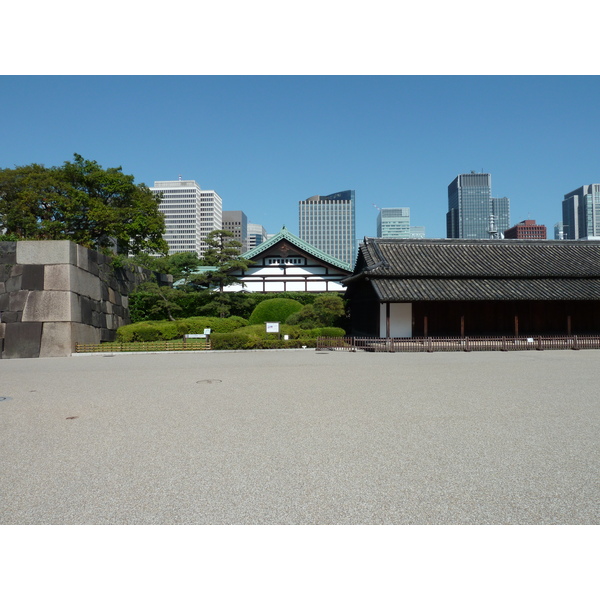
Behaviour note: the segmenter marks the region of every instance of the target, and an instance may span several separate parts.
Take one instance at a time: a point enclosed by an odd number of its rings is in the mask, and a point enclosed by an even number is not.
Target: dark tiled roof
[[[381,301],[470,300],[580,300],[600,299],[600,278],[592,280],[584,279],[483,279],[425,278],[411,278],[407,279],[374,279],[372,283]]]
[[[354,275],[346,280],[348,286],[353,281],[368,278],[382,301],[452,300],[579,300],[600,299],[600,243],[589,241],[463,240],[405,240],[366,238],[359,250],[359,257]]]

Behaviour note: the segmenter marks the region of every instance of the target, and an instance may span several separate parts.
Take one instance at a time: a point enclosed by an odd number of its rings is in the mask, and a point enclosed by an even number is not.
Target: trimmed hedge
[[[146,341],[171,340],[180,338],[186,334],[203,333],[205,328],[209,328],[214,332],[228,333],[247,325],[247,320],[237,317],[231,317],[223,319],[215,317],[194,317],[175,321],[148,321],[122,326],[117,330],[116,341],[121,342]]]
[[[263,324],[268,321],[284,323],[289,316],[301,310],[303,305],[296,300],[285,298],[264,300],[257,305],[250,316],[249,321],[251,325],[258,324]]]
[[[224,334],[215,334],[211,336],[212,349],[217,350],[234,350],[292,348],[301,348],[305,346],[308,348],[314,348],[316,344],[316,339],[310,339],[306,338],[285,340],[281,339],[264,339],[254,336],[236,332]]]

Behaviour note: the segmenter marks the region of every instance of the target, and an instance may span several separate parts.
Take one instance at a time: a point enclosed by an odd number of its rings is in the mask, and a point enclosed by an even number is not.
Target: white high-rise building
[[[425,228],[422,226],[410,226],[410,207],[397,207],[395,208],[380,208],[377,220],[377,237],[382,238],[413,239],[425,238]]]
[[[200,258],[207,247],[204,241],[210,232],[222,228],[222,198],[213,190],[202,190],[195,180],[180,180],[173,181],[155,181],[154,186],[150,190],[163,196],[158,210],[165,215],[166,232],[164,238],[169,247],[169,254],[174,254],[180,252],[196,252]]]
[[[355,190],[349,190],[324,196],[314,196],[299,202],[299,237],[316,248],[348,264],[352,268],[356,259],[355,218]]]

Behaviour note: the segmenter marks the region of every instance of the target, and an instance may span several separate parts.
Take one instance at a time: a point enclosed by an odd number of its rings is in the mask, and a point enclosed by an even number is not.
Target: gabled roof
[[[257,256],[274,247],[280,242],[284,240],[289,242],[305,252],[320,260],[340,269],[348,272],[352,272],[352,266],[322,251],[291,233],[283,226],[279,233],[242,255],[243,258],[252,259]]]
[[[591,241],[505,240],[404,240],[381,238],[365,238],[359,249],[359,256],[354,274],[341,282],[348,286],[363,279],[370,282],[381,301],[456,300],[600,300],[600,243]]]

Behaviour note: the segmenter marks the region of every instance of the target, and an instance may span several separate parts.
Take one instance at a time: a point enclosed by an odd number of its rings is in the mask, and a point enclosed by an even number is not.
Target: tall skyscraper
[[[202,256],[207,247],[204,241],[210,232],[222,228],[222,198],[213,190],[202,190],[195,180],[181,180],[174,181],[155,181],[152,191],[163,196],[158,209],[165,215],[166,232],[164,238],[169,246],[169,254],[180,252],[197,252],[198,256]]]
[[[489,231],[501,232],[510,227],[509,198],[491,198],[491,174],[470,172],[470,174],[462,174],[457,176],[448,187],[447,237],[463,239],[487,239],[494,236]]]
[[[556,240],[560,240],[564,239],[563,227],[563,223],[561,222],[557,222],[554,226],[554,239]]]
[[[258,224],[248,223],[247,228],[248,233],[247,238],[247,251],[250,251],[263,242],[267,240],[267,233],[265,229],[262,225]]]
[[[398,208],[380,208],[377,220],[377,237],[382,238],[413,239],[425,237],[425,228],[421,226],[410,226],[410,207],[400,207]]]
[[[565,195],[562,205],[563,219],[563,238],[572,240],[600,236],[600,184],[590,184],[581,187]]]
[[[498,233],[504,232],[506,230],[510,227],[510,200],[506,196],[501,198],[491,198],[491,214]]]
[[[410,208],[406,207],[399,207],[397,208],[381,208],[377,217],[377,237],[382,238],[398,238],[405,239],[409,238],[410,230]]]
[[[242,244],[241,253],[245,253],[248,249],[247,245],[248,227],[247,217],[243,211],[223,211],[222,216],[222,229],[230,231],[234,234],[234,239],[238,241]]]
[[[352,267],[356,257],[355,222],[355,190],[348,190],[325,196],[314,196],[299,202],[299,237],[320,250],[346,263]]]

